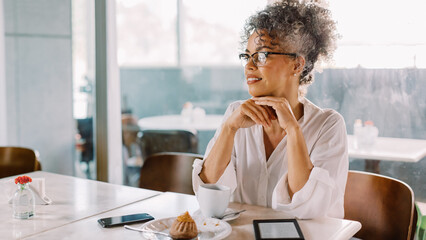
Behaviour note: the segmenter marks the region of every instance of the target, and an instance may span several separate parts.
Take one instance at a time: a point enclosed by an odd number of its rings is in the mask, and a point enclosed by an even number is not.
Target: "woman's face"
[[[255,97],[266,96],[286,97],[287,98],[297,95],[299,82],[298,77],[294,76],[296,60],[293,56],[269,54],[266,59],[266,63],[262,66],[256,66],[253,62],[251,57],[245,68],[245,74],[247,85],[248,83],[249,94]],[[277,44],[272,44],[272,38],[263,31],[259,31],[259,34],[255,32],[249,38],[247,45],[246,54],[251,55],[256,52],[270,52],[291,53],[288,51],[284,50]]]

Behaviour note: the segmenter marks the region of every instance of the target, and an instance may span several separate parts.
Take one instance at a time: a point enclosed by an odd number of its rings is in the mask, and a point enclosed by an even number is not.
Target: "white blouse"
[[[307,182],[302,189],[295,193],[291,199],[288,192],[288,180],[287,176],[288,168],[288,161],[286,151],[287,137],[284,137],[272,153],[267,162],[263,137],[263,129],[261,125],[255,125],[249,128],[240,128],[235,135],[233,151],[230,162],[217,183],[229,186],[233,192],[231,201],[263,206],[283,211],[297,218],[313,218],[325,216],[344,218],[344,194],[348,171],[347,137],[345,124],[342,116],[334,110],[320,108],[304,98],[301,102],[304,106],[304,115],[298,121],[304,136],[311,161],[314,166]],[[199,176],[204,162],[198,159],[193,164],[193,190],[197,194],[198,186],[203,183]],[[221,130],[219,127],[207,147],[204,159],[206,159],[214,144]],[[243,101],[238,101],[231,104],[225,112],[224,122],[231,114]]]

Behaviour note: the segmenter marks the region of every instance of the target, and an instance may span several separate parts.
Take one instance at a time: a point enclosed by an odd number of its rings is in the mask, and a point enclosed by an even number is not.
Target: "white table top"
[[[191,120],[180,115],[163,115],[159,116],[155,116],[151,117],[141,118],[138,122],[139,127],[143,130],[148,130],[152,129],[159,130],[187,130],[191,131],[195,130],[200,131],[211,131],[215,130],[220,126],[223,116],[221,115],[206,115],[205,117],[195,118]]]
[[[160,194],[160,192],[112,184],[90,180],[39,171],[25,174],[33,178],[45,178],[46,195],[52,199],[53,203],[50,205],[36,205],[35,210],[35,217],[28,220],[21,220],[12,218],[12,205],[8,203],[7,195],[0,191],[0,239],[13,239],[26,237],[63,226],[95,215]],[[15,178],[14,177],[0,179],[2,181]]]
[[[398,138],[394,138],[378,137],[374,146],[372,146],[370,150],[360,149],[354,149],[354,135],[348,135],[348,153],[350,158],[357,158],[373,160],[395,161],[408,162],[416,162],[420,160],[426,156],[426,140],[414,139]]]
[[[66,236],[71,239],[144,239],[142,233],[127,230],[122,227],[111,228],[107,229],[103,228],[97,223],[97,219],[105,217],[125,215],[140,212],[147,212],[157,219],[172,217],[177,216],[188,210],[192,215],[199,207],[195,196],[168,192],[163,194],[104,213],[69,224],[62,227],[35,235],[29,239],[55,239],[59,236]],[[306,240],[341,239],[348,239],[356,233],[361,227],[360,222],[331,218],[321,218],[323,219],[305,220],[298,220],[299,224]],[[247,211],[241,214],[239,218],[229,222],[232,227],[232,232],[230,236],[225,239],[237,240],[254,239],[254,233],[252,223],[253,219],[278,218],[289,218],[284,213],[275,211],[271,209],[258,206],[234,203],[230,203],[230,207],[236,209],[246,209]],[[131,225],[134,227],[139,227],[143,224],[138,223]]]

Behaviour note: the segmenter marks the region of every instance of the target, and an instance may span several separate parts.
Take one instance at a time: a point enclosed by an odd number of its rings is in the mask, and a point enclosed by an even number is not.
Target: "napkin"
[[[40,205],[44,205],[51,204],[52,200],[46,195],[45,190],[45,179],[43,178],[32,178],[32,181],[29,186],[32,191],[33,191],[35,198],[35,204]],[[14,181],[14,179],[9,179],[11,180],[3,181],[2,183],[4,192],[7,197],[9,203],[11,204],[13,199],[14,194],[17,189],[17,187]]]

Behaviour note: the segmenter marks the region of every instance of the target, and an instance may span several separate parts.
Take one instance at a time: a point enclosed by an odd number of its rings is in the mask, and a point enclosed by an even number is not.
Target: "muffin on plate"
[[[173,223],[170,229],[170,235],[175,239],[190,239],[195,238],[198,234],[198,230],[195,222],[189,214],[190,213],[186,212],[185,213],[177,217]]]

